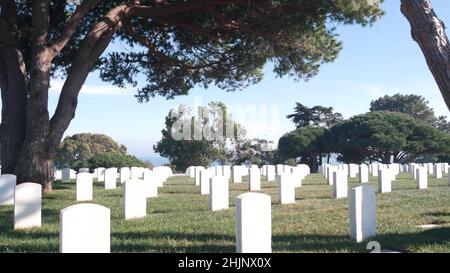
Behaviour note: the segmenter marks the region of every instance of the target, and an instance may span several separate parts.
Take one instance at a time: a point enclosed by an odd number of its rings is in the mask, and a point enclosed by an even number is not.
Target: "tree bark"
[[[0,142],[2,147],[1,151],[2,173],[14,174],[16,170],[16,166],[19,160],[19,156],[25,136],[26,114],[26,74],[24,60],[20,49],[19,40],[19,30],[17,26],[16,11],[14,1],[5,1],[2,6],[5,16],[0,18],[0,84],[2,100],[2,122],[0,126]]]
[[[103,0],[85,0],[74,12],[66,24],[63,32],[51,42],[49,36],[49,27],[50,21],[48,0],[31,0],[32,26],[26,26],[26,33],[21,32],[17,19],[16,0],[0,0],[0,28],[0,85],[2,100],[2,122],[0,126],[0,133],[2,172],[17,175],[18,183],[31,182],[42,184],[45,191],[52,190],[53,172],[53,160],[62,137],[75,115],[79,93],[88,75],[99,58],[111,41],[114,34],[131,16],[146,18],[170,17],[171,15],[185,13],[192,10],[207,9],[211,5],[248,5],[248,0],[193,0],[164,5],[141,5],[139,1],[113,7],[97,22],[93,25],[81,42],[73,60],[61,92],[55,113],[50,120],[48,110],[48,95],[52,61],[68,43],[87,13],[98,5]],[[26,51],[27,68],[22,53],[24,39],[18,39],[26,36],[26,42],[31,44],[31,52]]]
[[[411,27],[411,33],[413,40],[418,43],[424,55],[429,68],[433,75],[439,87],[440,91],[449,110],[450,110],[450,44],[445,32],[445,24],[438,18],[433,9],[430,0],[401,0],[401,11],[410,23]]]
[[[122,19],[128,10],[126,6],[120,6],[112,9],[105,17],[92,27],[81,44],[72,64],[70,71],[63,87],[55,114],[50,121],[48,110],[48,93],[50,81],[51,62],[61,48],[61,44],[68,38],[66,34],[54,44],[49,46],[47,39],[48,29],[48,1],[44,0],[32,1],[33,7],[33,29],[31,66],[27,75],[18,43],[17,32],[11,31],[18,27],[14,20],[15,16],[8,22],[0,18],[1,27],[0,32],[0,85],[2,96],[2,123],[0,129],[0,139],[2,147],[2,172],[17,175],[17,183],[32,182],[41,184],[44,191],[51,191],[54,174],[54,160],[61,138],[75,115],[78,95],[91,69],[100,56],[108,46]],[[13,0],[11,6],[11,14],[15,14]],[[12,33],[8,37],[5,33]]]

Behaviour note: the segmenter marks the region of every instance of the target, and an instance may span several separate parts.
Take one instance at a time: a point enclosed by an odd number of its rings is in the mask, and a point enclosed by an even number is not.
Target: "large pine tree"
[[[315,75],[322,63],[334,61],[341,47],[332,26],[332,22],[367,25],[372,23],[381,16],[380,3],[376,1],[358,0],[179,0],[116,1],[84,0],[77,6],[58,0],[40,0],[26,1],[0,0],[0,83],[2,102],[1,146],[2,172],[17,174],[18,182],[31,181],[42,184],[46,190],[52,190],[53,160],[62,137],[75,115],[78,95],[89,73],[98,69],[102,79],[118,86],[135,85],[139,75],[145,77],[146,85],[139,89],[137,95],[140,101],[144,101],[155,95],[162,95],[168,98],[188,93],[192,87],[214,85],[227,90],[240,89],[261,79],[263,65],[270,60],[274,65],[274,71],[278,76],[289,75],[299,79],[306,79]],[[51,78],[57,75],[65,79],[54,116],[50,117],[48,110],[48,94]],[[120,40],[129,46],[122,51],[104,53],[113,40]]]

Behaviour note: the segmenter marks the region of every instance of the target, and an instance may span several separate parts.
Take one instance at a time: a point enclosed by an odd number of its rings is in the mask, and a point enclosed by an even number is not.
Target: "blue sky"
[[[384,6],[386,15],[371,28],[363,28],[359,26],[338,26],[337,29],[344,46],[336,62],[322,66],[320,74],[307,82],[296,82],[288,78],[276,79],[269,64],[265,69],[265,80],[240,92],[228,93],[216,88],[195,88],[189,95],[167,101],[163,98],[155,98],[144,104],[139,104],[134,97],[135,91],[131,89],[121,90],[100,81],[95,74],[90,75],[79,98],[79,104],[75,118],[67,131],[66,135],[84,132],[107,134],[128,147],[129,152],[138,156],[149,156],[154,153],[152,147],[160,137],[160,132],[164,125],[164,118],[170,109],[180,104],[193,105],[195,100],[200,100],[204,103],[211,101],[222,101],[228,104],[277,106],[279,109],[278,130],[281,134],[294,128],[291,122],[284,117],[291,113],[296,101],[309,106],[317,105],[332,106],[346,117],[369,111],[369,102],[385,94],[412,93],[424,96],[430,103],[437,115],[448,115],[448,111],[432,76],[427,67],[423,56],[417,44],[411,39],[409,24],[400,12],[400,0],[386,0]],[[433,4],[436,12],[444,22],[450,25],[450,0],[433,0]],[[54,111],[59,94],[53,91],[50,95],[49,103],[50,113]],[[53,82],[53,89],[58,89],[58,82]]]

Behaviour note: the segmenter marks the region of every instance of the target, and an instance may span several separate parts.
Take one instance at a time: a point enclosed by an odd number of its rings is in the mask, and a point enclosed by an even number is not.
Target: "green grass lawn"
[[[172,177],[159,192],[159,198],[148,199],[147,217],[139,220],[124,220],[122,205],[122,187],[112,190],[103,190],[103,183],[94,183],[94,203],[111,208],[111,252],[234,252],[235,197],[246,191],[248,185],[246,180],[241,184],[230,184],[230,209],[217,212],[208,211],[208,197],[199,195],[199,187],[194,185],[193,180],[185,177]],[[262,182],[263,192],[272,196],[272,208],[273,252],[366,252],[366,242],[358,244],[349,238],[348,212],[348,199],[332,200],[332,189],[321,175],[313,174],[308,176],[296,193],[296,203],[289,205],[278,205],[277,187],[275,182]],[[450,189],[446,177],[438,180],[430,177],[427,190],[416,190],[415,181],[406,173],[402,173],[393,184],[391,193],[377,194],[377,236],[374,240],[379,241],[383,249],[391,249],[403,252],[450,252]],[[63,208],[75,204],[75,183],[55,183],[53,192],[43,194],[42,219],[43,227],[22,231],[13,231],[13,206],[0,207],[0,252],[57,252],[59,248],[59,211]],[[425,224],[439,224],[438,228],[424,230],[416,226]],[[377,178],[370,178],[370,183],[377,188]],[[354,178],[349,181],[349,188],[358,184]]]

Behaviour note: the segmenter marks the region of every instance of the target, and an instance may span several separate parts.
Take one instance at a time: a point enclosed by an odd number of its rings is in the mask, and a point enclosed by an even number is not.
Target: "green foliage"
[[[293,114],[287,115],[287,119],[292,119],[293,123],[299,128],[310,126],[316,126],[321,127],[330,128],[343,120],[342,114],[338,113],[335,113],[333,107],[315,106],[310,108],[298,102],[296,102],[295,112]]]
[[[281,157],[285,159],[295,159],[300,158],[300,162],[309,165],[312,171],[317,170],[318,165],[321,164],[321,159],[322,155],[325,151],[325,136],[328,129],[321,127],[308,126],[297,129],[282,136],[279,141],[278,148],[278,152]]]
[[[450,134],[450,122],[447,121],[446,116],[439,116],[436,122],[436,127],[444,132],[448,134]]]
[[[61,144],[57,154],[57,158],[54,165],[58,168],[70,167],[75,169],[84,168],[90,168],[92,169],[100,166],[105,167],[109,166],[113,167],[128,166],[136,166],[127,164],[127,162],[136,164],[139,163],[142,167],[142,162],[131,156],[127,155],[127,150],[125,146],[118,143],[108,136],[100,134],[81,133],[65,138]],[[118,165],[108,165],[100,164],[101,161],[118,163]],[[108,161],[107,158],[114,155],[118,158],[116,159]],[[98,159],[100,165],[96,165],[92,160],[95,156],[97,161]]]
[[[282,162],[277,156],[276,150],[273,149],[274,142],[263,139],[255,139],[251,140],[245,140],[240,142],[235,146],[231,156],[231,161],[234,165],[249,164],[259,165],[259,166],[267,164],[277,164]]]
[[[132,20],[136,32],[143,37],[149,37],[150,49],[144,47],[124,31],[119,31],[115,39],[125,41],[132,50],[112,52],[104,55],[99,66],[101,78],[118,86],[129,84],[136,86],[136,78],[145,77],[148,84],[138,90],[137,98],[141,101],[147,101],[151,96],[160,95],[170,98],[179,95],[185,95],[196,85],[206,87],[213,85],[228,91],[241,89],[262,79],[262,69],[269,60],[274,64],[274,72],[279,76],[290,76],[296,79],[309,79],[318,73],[321,64],[331,62],[337,58],[342,46],[333,27],[336,23],[370,25],[382,15],[381,2],[374,4],[364,0],[310,0],[304,1],[292,0],[276,1],[266,0],[240,5],[210,5],[219,14],[222,21],[232,25],[225,27],[218,26],[217,17],[206,11],[170,16],[149,20],[143,24],[138,20]],[[91,20],[101,17],[100,12],[120,1],[105,1],[92,14]],[[176,4],[181,1],[168,1],[168,4]],[[79,30],[86,30],[84,25]]]
[[[389,163],[392,155],[395,162],[406,162],[411,161],[420,156],[438,153],[448,153],[450,146],[450,136],[421,120],[414,118],[407,114],[385,111],[375,111],[366,114],[355,116],[344,122],[332,128],[327,138],[327,140],[334,152],[342,154],[338,159],[347,162],[378,161],[378,162]]]
[[[88,167],[92,169],[101,166],[107,168],[117,167],[117,168],[134,166],[132,167],[149,167],[146,163],[138,159],[134,156],[115,152],[113,150],[108,152],[104,152],[98,153],[91,157],[88,161]]]
[[[227,143],[240,146],[245,136],[245,132],[238,123],[234,122],[225,105],[220,102],[210,102],[208,106],[199,108],[199,115],[195,116],[190,116],[190,109],[182,105],[176,110],[171,110],[166,117],[165,127],[162,131],[162,139],[154,146],[154,150],[162,156],[168,158],[177,171],[183,171],[190,166],[207,166],[215,161],[224,163],[229,159],[231,152],[227,147]],[[173,134],[178,132],[184,136],[174,140]]]
[[[370,111],[385,111],[398,112],[402,113],[407,114],[413,117],[429,123],[430,124],[434,124],[437,120],[434,113],[434,110],[428,106],[428,102],[423,96],[411,94],[409,95],[396,94],[392,96],[386,95],[370,103]]]

